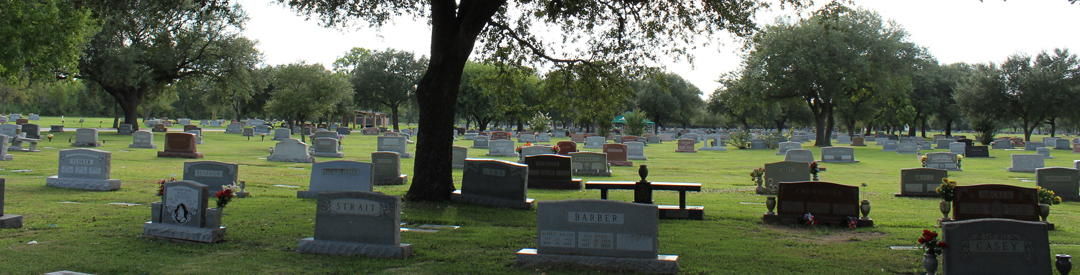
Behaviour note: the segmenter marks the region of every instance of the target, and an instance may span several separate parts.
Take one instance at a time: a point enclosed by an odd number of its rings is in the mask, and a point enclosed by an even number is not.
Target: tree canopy
[[[0,0],[0,35],[4,40],[0,45],[0,81],[12,82],[19,78],[48,78],[65,77],[78,72],[77,62],[85,44],[99,29],[88,8],[82,5],[81,1],[65,0]]]
[[[291,127],[296,122],[302,122],[309,118],[324,116],[333,112],[338,104],[344,101],[351,101],[353,90],[345,74],[334,73],[317,64],[312,65],[299,63],[276,66],[269,82],[272,99],[266,103],[267,111],[289,119]]]
[[[389,49],[382,51],[372,51],[361,48],[355,48],[334,63],[335,70],[349,74],[351,82],[355,91],[354,100],[359,105],[365,106],[374,104],[385,106],[391,110],[391,118],[394,130],[399,130],[399,123],[398,119],[400,107],[411,102],[415,99],[415,86],[426,69],[427,59],[422,56],[418,59],[410,52]]]

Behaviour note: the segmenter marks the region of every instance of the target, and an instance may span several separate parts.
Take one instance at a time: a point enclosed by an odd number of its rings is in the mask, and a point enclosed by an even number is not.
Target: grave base
[[[1005,169],[1010,172],[1027,172],[1032,173],[1036,172],[1035,169],[1018,168],[1008,167]]]
[[[297,191],[297,198],[316,199],[319,193],[320,192],[308,191]]]
[[[156,144],[129,144],[129,148],[136,148],[153,149],[157,149],[157,148]]]
[[[240,134],[243,132],[240,130],[228,130],[228,129],[223,133],[230,134]]]
[[[696,150],[716,151],[727,151],[727,149],[723,147],[703,147]]]
[[[0,161],[12,161],[13,159],[13,155],[9,154],[2,154],[4,155],[0,155]]]
[[[679,219],[704,220],[704,206],[686,206],[686,209],[679,209],[679,205],[658,205],[659,211],[659,219]]]
[[[77,189],[97,191],[113,191],[121,189],[121,179],[106,179],[102,180],[94,179],[72,179],[60,178],[56,175],[46,178],[46,185],[52,187]]]
[[[399,153],[400,158],[412,158],[413,155],[410,153]]]
[[[271,155],[267,157],[268,162],[269,161],[285,162],[304,163],[312,163],[316,162],[314,157],[309,157],[303,158],[305,157],[297,158],[290,158],[278,156]]]
[[[12,229],[21,228],[23,225],[23,216],[17,215],[7,214],[0,216],[0,229]]]
[[[695,150],[677,150],[674,152],[687,153],[697,153],[697,151]]]
[[[997,157],[989,156],[973,156],[969,157],[965,156],[965,158],[995,158]]]
[[[822,160],[819,162],[830,163],[858,163],[861,161],[859,160],[849,160],[845,161],[841,160],[840,161],[834,160]]]
[[[578,170],[576,171],[572,171],[572,174],[577,176],[581,175],[588,176],[605,176],[610,177],[612,172],[608,171],[586,171]]]
[[[471,204],[492,207],[498,207],[527,210],[531,209],[534,200],[530,198],[526,198],[525,201],[521,201],[497,198],[463,194],[462,195],[461,190],[456,190],[452,193],[451,200],[454,202]]]
[[[144,236],[168,239],[172,239],[208,243],[212,243],[222,241],[226,233],[226,228],[222,226],[215,229],[209,228],[201,228],[149,222],[144,223]]]
[[[102,146],[102,144],[98,142],[88,142],[82,143],[78,142],[74,142],[70,144],[72,145],[70,146],[79,147],[98,147]]]
[[[627,159],[630,160],[648,160],[648,158],[644,156],[627,156]]]
[[[298,247],[298,252],[302,254],[342,255],[362,255],[370,257],[385,258],[407,258],[413,254],[413,249],[411,244],[387,245],[332,241],[316,240],[312,237],[300,239]]]
[[[658,255],[656,259],[634,258],[624,258],[593,256],[549,254],[538,254],[535,248],[524,248],[516,253],[516,267],[521,268],[577,268],[590,270],[615,271],[628,271],[642,273],[678,274],[678,255]]]
[[[313,151],[312,156],[317,157],[340,158],[344,157],[343,153],[334,153],[318,152],[314,152]]]
[[[520,156],[516,153],[508,154],[494,154],[488,153],[484,155],[486,156],[493,157],[518,157]]]
[[[469,148],[484,149],[490,149],[486,146],[472,146]]]
[[[372,184],[375,185],[405,185],[408,181],[408,174],[402,174],[395,178],[377,178],[373,179]]]
[[[188,153],[190,152],[174,152],[162,151],[158,151],[157,156],[160,157],[184,158],[190,158],[195,159],[204,157],[202,156],[204,155],[200,152]]]
[[[628,166],[632,167],[633,166],[633,162],[627,161],[609,161],[608,163],[612,166]]]
[[[532,179],[528,181],[528,188],[545,189],[572,190],[580,190],[582,187],[582,179],[556,180],[544,180]]]
[[[917,194],[918,193],[912,194],[894,193],[894,197],[940,197],[939,195],[935,193]]]
[[[762,217],[762,222],[770,224],[798,224],[802,216],[790,215],[764,214]],[[848,227],[849,225],[847,219],[839,218],[831,218],[827,217],[825,218],[818,219],[819,226],[829,226]],[[874,227],[874,221],[871,219],[857,219],[856,227],[860,228],[869,227]]]

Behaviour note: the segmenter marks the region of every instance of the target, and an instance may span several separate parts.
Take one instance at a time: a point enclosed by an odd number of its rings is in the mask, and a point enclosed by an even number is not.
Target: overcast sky
[[[1009,55],[1022,52],[1032,55],[1057,48],[1070,48],[1074,54],[1080,50],[1080,37],[1075,19],[1080,15],[1080,5],[1071,5],[1065,0],[1031,0],[1027,1],[973,0],[854,0],[858,6],[878,12],[884,19],[898,22],[909,34],[909,40],[927,49],[943,64],[958,62],[976,63],[1001,62]],[[274,65],[305,61],[309,63],[321,63],[329,69],[334,61],[353,47],[376,49],[392,48],[414,52],[418,55],[429,55],[430,30],[425,21],[415,21],[410,18],[402,18],[380,30],[368,29],[337,30],[320,27],[317,20],[308,20],[271,0],[239,0],[250,19],[243,35],[259,41],[257,48],[264,54],[264,64]],[[722,74],[737,69],[740,61],[740,42],[729,36],[714,37],[721,44],[702,48],[694,52],[696,64],[664,62],[668,70],[680,75],[698,87],[706,97],[718,87],[716,81]],[[781,10],[758,14],[758,23],[764,25],[774,22],[776,16],[793,16],[795,11]]]

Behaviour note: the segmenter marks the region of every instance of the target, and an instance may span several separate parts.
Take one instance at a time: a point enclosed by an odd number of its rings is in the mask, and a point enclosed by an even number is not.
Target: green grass
[[[314,201],[294,198],[296,189],[273,185],[296,185],[306,191],[311,165],[265,161],[272,143],[214,131],[204,131],[203,159],[240,163],[240,179],[246,181],[253,198],[238,199],[226,209],[222,224],[229,229],[225,242],[213,244],[178,243],[141,237],[142,224],[150,219],[149,203],[160,200],[155,194],[157,180],[180,174],[186,159],[156,158],[156,150],[127,148],[132,138],[102,131],[103,149],[113,153],[112,178],[124,180],[121,191],[95,192],[45,187],[44,178],[56,174],[58,150],[72,148],[67,141],[75,132],[55,133],[52,142],[42,141],[40,153],[11,152],[16,161],[0,162],[0,176],[7,179],[6,213],[26,216],[24,228],[0,230],[0,273],[26,274],[65,270],[102,274],[272,273],[353,274],[595,274],[601,272],[585,270],[514,269],[514,253],[521,248],[535,247],[535,211],[488,208],[462,204],[405,202],[402,218],[408,227],[423,224],[461,225],[460,229],[433,233],[403,232],[401,242],[413,244],[415,254],[406,260],[296,254],[298,239],[313,236]],[[914,246],[922,228],[935,230],[936,219],[941,216],[936,198],[898,198],[900,169],[920,166],[915,155],[880,152],[880,146],[855,147],[857,163],[822,165],[829,170],[821,174],[821,180],[851,185],[868,184],[860,196],[871,201],[876,227],[855,229],[765,225],[760,222],[766,197],[755,194],[748,174],[753,168],[784,159],[772,150],[730,150],[721,152],[676,153],[673,142],[646,146],[647,160],[633,163],[649,165],[651,181],[702,182],[704,191],[688,194],[687,203],[706,206],[705,221],[661,220],[659,253],[680,255],[681,274],[878,274],[917,273],[921,268],[921,254],[917,251],[891,250],[887,246]],[[949,172],[961,185],[994,183],[1033,187],[1034,174],[1005,172],[1010,154],[1031,152],[991,150],[992,159],[964,159],[964,172]],[[1050,232],[1051,253],[1080,254],[1080,203],[1068,202],[1052,207],[1050,219],[1058,229]],[[357,133],[344,138],[345,160],[369,161],[377,138]],[[599,191],[530,190],[529,196],[539,201],[599,198]],[[586,180],[637,180],[636,167],[612,167],[613,177],[582,177]],[[1054,150],[1046,166],[1072,167],[1072,152]],[[653,196],[658,203],[677,204],[677,192],[657,192]],[[376,186],[376,191],[403,196],[408,186]],[[632,201],[631,191],[612,191],[611,200]],[[86,126],[108,125],[111,119],[87,118]],[[45,118],[37,123],[46,131],[60,118]],[[403,171],[412,175],[413,159],[402,159]],[[487,150],[470,149],[470,157],[483,157]],[[110,205],[111,201],[136,203],[140,206]],[[75,128],[79,118],[68,118],[66,125]],[[154,135],[160,151],[164,135]],[[461,139],[456,144],[470,147],[472,141]],[[819,158],[821,150],[804,143]],[[458,169],[453,177],[459,182],[462,174]]]

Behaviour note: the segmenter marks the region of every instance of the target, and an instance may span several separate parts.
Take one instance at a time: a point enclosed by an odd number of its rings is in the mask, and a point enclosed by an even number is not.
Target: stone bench
[[[659,217],[662,219],[688,219],[703,220],[704,216],[704,206],[686,206],[686,191],[701,192],[701,183],[654,182],[650,182],[650,190],[679,191],[679,205],[658,205],[659,211]],[[608,200],[608,191],[612,189],[623,190],[634,190],[637,182],[627,181],[590,181],[585,184],[585,189],[599,189],[601,192],[601,199]]]

